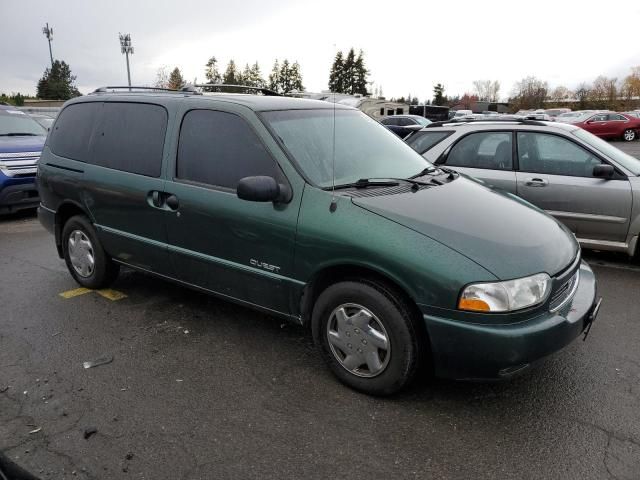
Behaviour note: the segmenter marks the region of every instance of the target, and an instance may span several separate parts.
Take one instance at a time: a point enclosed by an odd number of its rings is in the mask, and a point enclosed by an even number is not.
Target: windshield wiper
[[[37,134],[33,133],[27,133],[15,132],[11,132],[13,133],[8,133],[0,134],[0,136],[38,136]]]
[[[337,189],[352,188],[382,187],[385,186],[395,186],[399,185],[399,181],[383,180],[377,180],[373,181],[369,179],[364,178],[358,180],[355,182],[337,185],[333,188]],[[326,187],[325,190],[331,190],[333,187]]]

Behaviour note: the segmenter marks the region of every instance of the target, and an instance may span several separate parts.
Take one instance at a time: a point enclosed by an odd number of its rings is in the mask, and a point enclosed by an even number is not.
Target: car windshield
[[[46,135],[46,131],[36,122],[21,111],[6,111],[0,111],[0,136],[23,135]]]
[[[335,132],[335,185],[355,182],[360,179],[371,178],[406,178],[416,175],[431,164],[418,154],[389,130],[368,116],[357,110],[346,110],[318,109],[316,110],[289,110],[264,112],[263,116],[310,181],[321,188],[326,188],[332,186],[333,172],[334,130]]]
[[[579,128],[572,132],[576,136],[591,146],[604,154],[622,166],[630,171],[635,175],[640,175],[640,160],[622,151],[606,141],[580,128]]]

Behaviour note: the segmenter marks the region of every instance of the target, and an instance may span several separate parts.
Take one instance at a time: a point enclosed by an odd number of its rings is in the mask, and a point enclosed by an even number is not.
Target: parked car
[[[102,288],[112,283],[123,265],[310,327],[317,346],[332,371],[344,384],[371,394],[391,394],[406,385],[424,364],[437,375],[456,378],[504,378],[514,375],[541,358],[564,347],[591,325],[598,311],[595,275],[581,258],[579,244],[563,225],[525,202],[495,191],[448,169],[434,167],[376,121],[354,108],[325,102],[281,97],[223,94],[208,96],[179,92],[129,92],[95,93],[68,101],[57,118],[39,162],[38,183],[43,200],[38,214],[43,225],[54,234],[55,244],[72,277],[85,288]]]
[[[35,177],[37,169],[37,164],[45,141],[46,131],[36,122],[23,112],[11,106],[0,105],[0,213],[10,213],[18,210],[37,207],[39,203],[38,193],[35,184]]]
[[[624,112],[624,115],[627,116],[631,116],[636,118],[640,118],[640,111],[630,111],[628,112]]]
[[[578,118],[572,122],[573,125],[578,126],[595,135],[601,138],[610,139],[622,139],[625,141],[632,141],[638,138],[640,131],[640,119],[624,114],[612,112],[600,112],[598,113],[588,114]]]
[[[32,118],[45,129],[49,131],[54,122],[55,118],[46,115],[38,114],[30,114],[29,116]]]
[[[463,124],[434,124],[435,128],[425,128],[407,138],[407,143],[431,162],[451,168],[525,199],[560,220],[573,232],[584,247],[625,252],[631,256],[640,252],[637,247],[640,230],[640,161],[579,127],[568,124],[521,120],[500,122],[496,121],[474,122]]]
[[[563,114],[570,113],[571,113],[571,109],[567,108],[555,108],[553,109],[547,109],[544,111],[552,120],[556,120],[556,118]]]

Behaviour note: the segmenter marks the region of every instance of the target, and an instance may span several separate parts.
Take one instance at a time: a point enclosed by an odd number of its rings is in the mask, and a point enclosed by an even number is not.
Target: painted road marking
[[[59,294],[62,297],[66,299],[72,298],[81,295],[91,292],[92,290],[82,287],[71,290],[66,291]]]
[[[117,301],[127,297],[127,295],[121,292],[115,290],[109,289],[103,289],[99,290],[96,290],[96,292],[105,298],[106,298],[113,301]]]
[[[72,298],[89,293],[94,291],[103,297],[108,299],[112,301],[117,301],[127,297],[127,295],[123,293],[116,290],[110,289],[93,290],[86,288],[82,287],[63,292],[59,294],[62,298],[68,299]]]

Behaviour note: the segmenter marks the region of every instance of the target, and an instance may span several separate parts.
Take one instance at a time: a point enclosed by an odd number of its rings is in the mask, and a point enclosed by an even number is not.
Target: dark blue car
[[[0,214],[8,213],[27,208],[35,208],[40,203],[35,181],[37,166],[46,137],[47,131],[35,121],[23,112],[11,106],[0,105]]]

